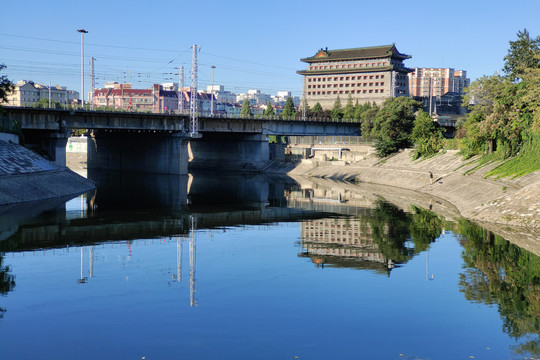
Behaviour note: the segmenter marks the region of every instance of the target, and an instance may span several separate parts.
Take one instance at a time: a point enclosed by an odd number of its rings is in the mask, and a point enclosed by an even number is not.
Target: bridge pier
[[[187,147],[187,137],[184,133],[178,132],[171,133],[166,132],[112,131],[94,130],[88,140],[88,169],[127,171],[164,174],[187,175],[188,156]]]
[[[49,136],[45,138],[42,138],[42,147],[47,153],[53,162],[58,165],[62,166],[66,166],[66,147],[68,139],[70,136],[70,131],[65,131],[61,132],[57,132],[49,134]]]
[[[205,133],[201,139],[191,140],[189,143],[189,167],[196,169],[214,169],[244,171],[257,171],[261,169],[267,164],[270,159],[269,144],[265,134],[218,133]]]

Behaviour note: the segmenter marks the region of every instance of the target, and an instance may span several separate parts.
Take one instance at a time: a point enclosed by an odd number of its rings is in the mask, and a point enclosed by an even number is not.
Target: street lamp
[[[214,107],[213,103],[214,97],[214,69],[217,68],[213,65],[211,66],[212,72],[212,79],[211,96],[211,116],[215,115],[214,114]]]
[[[81,89],[82,95],[81,93],[82,103],[82,107],[84,110],[84,46],[83,37],[85,33],[88,33],[88,31],[84,29],[78,29],[77,32],[81,33]]]

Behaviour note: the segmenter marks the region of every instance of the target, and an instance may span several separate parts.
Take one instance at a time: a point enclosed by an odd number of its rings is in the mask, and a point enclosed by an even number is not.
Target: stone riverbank
[[[370,151],[360,154],[351,154],[353,161],[327,161],[314,159],[304,160],[288,174],[312,177],[344,180],[354,183],[367,183],[384,185],[411,190],[421,194],[433,196],[444,200],[454,205],[462,216],[480,223],[535,229],[540,229],[540,171],[514,179],[507,178],[501,179],[485,178],[485,174],[496,165],[486,166],[468,173],[476,164],[473,160],[463,161],[456,151],[449,151],[429,159],[420,161],[412,161],[411,150],[406,150],[381,161]],[[431,172],[434,178],[429,178]]]
[[[0,140],[0,205],[12,204],[56,198],[61,197],[74,196],[93,189],[95,184],[65,167],[59,166],[45,159],[31,151],[13,142]]]

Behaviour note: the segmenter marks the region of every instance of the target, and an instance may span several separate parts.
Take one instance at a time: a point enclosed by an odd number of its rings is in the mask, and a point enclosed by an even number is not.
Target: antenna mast
[[[90,67],[91,87],[91,91],[90,98],[91,104],[90,104],[92,111],[94,108],[94,104],[93,100],[94,100],[95,79],[94,66],[94,62],[95,58],[91,57],[90,60]]]
[[[191,135],[198,135],[198,123],[197,100],[197,88],[198,84],[197,71],[198,68],[197,63],[197,45],[193,45],[192,74],[191,96],[190,99],[190,119],[191,117],[190,126],[190,131]]]
[[[179,79],[178,100],[178,105],[179,113],[182,114],[184,113],[184,90],[183,92],[184,86],[184,67],[180,65],[179,70]]]

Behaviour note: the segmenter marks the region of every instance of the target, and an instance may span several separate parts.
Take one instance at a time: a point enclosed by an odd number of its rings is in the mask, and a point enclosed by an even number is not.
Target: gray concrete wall
[[[189,144],[189,168],[206,169],[210,168],[214,169],[256,171],[261,169],[270,159],[268,139],[262,134],[250,135],[219,133],[221,134],[205,133],[201,139],[191,140]]]
[[[181,133],[126,132],[94,131],[93,135],[88,139],[88,169],[95,169],[125,171],[131,171],[164,174],[187,175],[188,158],[186,137]]]

